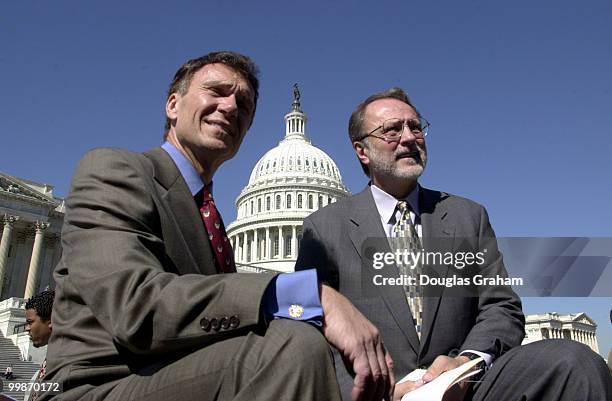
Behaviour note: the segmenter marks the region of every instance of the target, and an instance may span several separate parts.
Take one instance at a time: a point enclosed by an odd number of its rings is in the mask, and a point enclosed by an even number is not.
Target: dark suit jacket
[[[477,287],[476,297],[450,296],[449,291],[443,289],[424,299],[422,339],[418,339],[403,288],[399,286],[370,287],[367,291],[364,286],[372,277],[371,261],[365,261],[371,239],[386,237],[370,188],[366,189],[359,194],[345,198],[310,215],[304,222],[296,270],[317,267],[319,279],[329,283],[350,299],[367,318],[380,329],[385,345],[395,361],[395,373],[398,380],[415,368],[430,364],[436,356],[454,354],[459,351],[468,349],[485,352],[497,356],[520,343],[524,335],[524,319],[519,298],[509,287]],[[485,275],[506,275],[501,255],[498,251],[487,213],[483,207],[469,200],[444,193],[421,188],[419,203],[424,250],[439,249],[439,244],[447,244],[454,251],[473,249],[484,246],[488,247],[485,263],[479,267]],[[343,394],[347,395],[352,380],[337,362],[337,370]],[[397,277],[397,269],[393,275]]]
[[[260,323],[260,302],[264,292],[274,275],[217,275],[209,241],[197,207],[187,186],[169,155],[159,147],[144,155],[121,150],[97,149],[84,156],[73,178],[71,193],[66,202],[66,212],[62,236],[63,256],[54,273],[56,284],[56,298],[52,317],[53,331],[48,350],[48,373],[45,380],[62,381],[64,386],[63,400],[77,400],[95,386],[113,387],[111,381],[125,377],[145,367],[174,358],[217,341],[243,333]],[[209,324],[216,319],[219,324],[234,316],[231,325]]]

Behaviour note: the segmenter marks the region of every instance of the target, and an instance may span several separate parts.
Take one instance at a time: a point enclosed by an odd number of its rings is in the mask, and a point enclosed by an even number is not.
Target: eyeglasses
[[[428,121],[425,118],[421,117],[417,119],[404,120],[397,118],[389,119],[384,121],[383,124],[371,131],[363,137],[372,136],[385,140],[391,142],[399,140],[406,126],[415,137],[420,138],[427,136],[430,125]],[[381,130],[381,134],[377,135],[373,133],[378,130]]]

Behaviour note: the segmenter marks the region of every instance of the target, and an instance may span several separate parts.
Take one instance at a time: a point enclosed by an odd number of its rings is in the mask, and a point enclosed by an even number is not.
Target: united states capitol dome
[[[284,137],[277,146],[268,151],[256,164],[251,173],[248,183],[241,192],[236,201],[237,219],[228,226],[228,236],[231,240],[237,265],[239,271],[255,272],[269,270],[292,271],[297,255],[297,248],[301,233],[303,219],[316,210],[349,194],[342,180],[340,172],[334,161],[322,150],[314,146],[306,135],[306,116],[301,109],[299,88],[295,85],[291,111],[285,115],[285,132]]]
[[[341,179],[340,173],[334,161],[322,150],[312,145],[310,140],[301,132],[295,133],[291,132],[274,148],[268,151],[258,162],[252,172],[247,186],[245,190],[263,185],[267,185],[271,182],[285,182],[289,181],[316,182],[334,188],[345,189]],[[291,117],[288,126],[292,124]],[[300,121],[298,118],[298,126]]]

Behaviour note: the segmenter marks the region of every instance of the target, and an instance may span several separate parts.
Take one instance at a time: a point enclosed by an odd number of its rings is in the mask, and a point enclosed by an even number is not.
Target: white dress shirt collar
[[[382,221],[388,224],[395,224],[395,214],[397,203],[398,201],[403,200],[407,202],[410,206],[412,211],[418,216],[420,215],[418,200],[419,198],[419,184],[408,195],[408,196],[402,199],[397,199],[372,183],[370,186],[375,203]]]

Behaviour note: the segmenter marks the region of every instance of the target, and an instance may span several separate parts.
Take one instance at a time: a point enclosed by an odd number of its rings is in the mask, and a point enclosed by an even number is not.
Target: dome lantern
[[[293,97],[292,110],[284,116],[286,126],[285,139],[298,139],[307,140],[305,133],[305,127],[307,119],[305,114],[301,110],[300,98],[301,96],[298,85],[296,82],[293,87]]]

